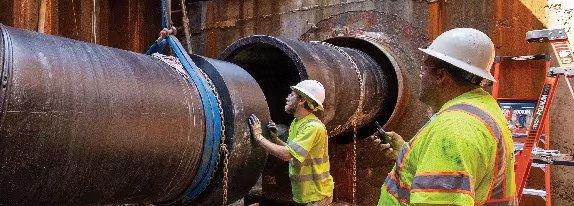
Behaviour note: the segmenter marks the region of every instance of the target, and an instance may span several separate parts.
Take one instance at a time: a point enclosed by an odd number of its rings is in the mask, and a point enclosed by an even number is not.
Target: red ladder
[[[574,165],[571,155],[565,155],[549,150],[539,150],[535,148],[545,130],[548,135],[548,128],[544,126],[548,119],[549,109],[554,97],[559,77],[566,76],[572,92],[572,84],[574,77],[574,58],[567,38],[566,33],[563,29],[548,29],[527,32],[527,42],[550,42],[557,59],[559,63],[559,67],[553,67],[548,70],[544,83],[541,94],[536,105],[527,137],[522,150],[516,154],[516,164],[515,169],[516,173],[517,193],[517,197],[519,201],[525,192],[525,187],[533,161],[533,154],[535,154],[534,159],[538,163],[560,165]],[[550,205],[550,186],[549,167],[546,167],[548,171],[545,176],[546,197],[546,205]],[[549,149],[550,143],[548,136],[545,142],[545,149]]]
[[[494,70],[494,76],[497,81],[493,84],[492,91],[492,96],[499,101],[518,101],[522,102],[525,99],[505,98],[500,98],[499,90],[500,88],[500,76],[501,64],[506,62],[511,63],[516,63],[520,61],[524,61],[528,62],[533,61],[544,61],[544,71],[548,72],[551,64],[551,57],[547,54],[540,54],[536,55],[516,56],[496,56],[493,66]],[[544,173],[544,190],[530,189],[525,188],[522,190],[524,195],[531,195],[538,196],[542,197],[545,201],[547,206],[551,206],[551,181],[550,164],[540,164],[534,163],[533,167],[541,169]],[[550,150],[549,121],[545,121],[544,128],[543,140],[540,140],[544,146],[544,150]],[[523,144],[515,142],[515,148],[522,148]],[[545,117],[548,119],[550,117]],[[520,149],[516,151],[520,151]]]

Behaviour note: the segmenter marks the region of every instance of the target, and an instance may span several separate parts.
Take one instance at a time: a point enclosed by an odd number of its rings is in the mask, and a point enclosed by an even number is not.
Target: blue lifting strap
[[[172,35],[170,35],[164,39],[158,39],[148,50],[146,54],[151,54],[163,51],[166,45],[169,45],[174,55],[178,58],[191,80],[198,90],[201,100],[204,113],[206,135],[204,139],[203,153],[201,159],[201,163],[196,173],[195,177],[184,194],[183,202],[186,203],[194,199],[205,190],[209,183],[216,168],[216,165],[219,159],[219,147],[221,142],[222,132],[222,116],[223,112],[220,107],[216,92],[210,86],[207,79],[208,77],[203,75],[202,70],[195,64],[177,38]],[[168,11],[170,3],[169,0],[161,0],[162,20],[162,27],[169,28],[171,20]]]
[[[199,92],[204,111],[206,134],[204,142],[203,154],[201,164],[192,183],[187,189],[184,201],[188,201],[193,199],[199,195],[207,186],[216,167],[216,164],[219,158],[219,147],[222,134],[222,117],[223,111],[220,111],[219,103],[215,91],[211,89],[207,81],[195,63],[191,59],[178,40],[173,36],[171,35],[166,38],[168,43],[190,77],[197,88]]]

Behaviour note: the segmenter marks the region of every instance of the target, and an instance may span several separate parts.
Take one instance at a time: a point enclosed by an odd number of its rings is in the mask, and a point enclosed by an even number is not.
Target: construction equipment
[[[559,78],[563,75],[567,80],[567,82],[572,92],[572,84],[574,77],[574,60],[570,46],[567,38],[566,33],[563,29],[549,29],[543,30],[530,31],[526,35],[527,42],[550,42],[559,64],[559,67],[552,67],[547,72],[542,90],[533,114],[533,118],[529,128],[528,134],[522,148],[516,155],[516,168],[517,198],[520,200],[523,194],[531,194],[549,197],[549,193],[540,191],[524,189],[532,166],[536,166],[540,167],[539,163],[558,165],[573,165],[572,156],[561,154],[557,151],[553,150],[547,150],[549,145],[549,138],[545,138],[545,149],[536,148],[537,145],[544,133],[545,126],[545,122],[548,121],[549,108],[553,100]],[[550,205],[550,198],[546,198],[546,204]]]
[[[497,81],[493,83],[492,90],[492,95],[499,103],[504,112],[511,130],[513,139],[515,140],[515,153],[523,150],[524,142],[528,133],[528,127],[527,123],[531,116],[536,105],[536,100],[528,98],[515,98],[501,97],[499,89],[501,84],[501,64],[505,63],[514,64],[522,62],[526,62],[530,63],[542,61],[544,65],[543,68],[546,73],[551,63],[550,55],[546,54],[538,54],[536,55],[508,56],[496,56],[493,66],[493,70],[494,76]],[[544,164],[538,164],[534,163],[533,167],[541,169],[544,173],[544,190],[526,188],[522,190],[525,195],[533,195],[541,197],[545,200],[551,199],[550,174],[550,165]],[[549,126],[548,127],[549,121],[545,121],[544,127],[545,131],[544,139],[540,141],[544,144],[544,149],[549,149],[550,145]],[[535,147],[537,153],[538,151],[539,147]]]

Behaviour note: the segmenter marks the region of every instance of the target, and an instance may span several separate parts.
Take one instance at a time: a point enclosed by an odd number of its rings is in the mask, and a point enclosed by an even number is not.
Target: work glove
[[[286,125],[280,124],[275,124],[275,123],[271,121],[267,124],[267,128],[272,139],[278,143],[281,142],[286,142],[287,140],[287,131],[288,129]]]
[[[398,153],[405,143],[405,142],[402,137],[394,132],[385,132],[383,136],[380,132],[375,132],[374,134],[370,136],[371,139],[379,150],[383,151],[386,156],[391,157],[394,161],[398,157]],[[382,138],[386,138],[384,142]]]
[[[264,138],[262,134],[261,122],[260,121],[256,116],[255,114],[251,114],[249,118],[248,119],[248,124],[249,124],[252,137],[253,138],[258,141],[262,138]]]

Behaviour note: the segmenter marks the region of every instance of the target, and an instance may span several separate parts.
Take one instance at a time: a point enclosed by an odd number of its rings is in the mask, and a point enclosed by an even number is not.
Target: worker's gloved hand
[[[385,132],[385,137],[381,137],[381,133],[377,132],[370,136],[377,148],[384,152],[385,155],[392,158],[392,159],[396,159],[400,150],[405,143],[405,142],[402,137],[394,132]],[[386,138],[386,143],[383,143],[382,138]]]
[[[287,131],[288,129],[286,125],[280,124],[276,124],[272,121],[267,124],[267,128],[272,139],[275,140],[280,140],[284,142],[287,141]]]
[[[254,139],[259,141],[262,138],[264,138],[262,134],[261,121],[253,114],[252,113],[248,119],[248,123],[250,127],[251,134]]]
[[[269,131],[270,136],[275,138],[278,137],[278,130],[277,126],[274,122],[270,121],[267,125],[268,126],[266,126]]]

